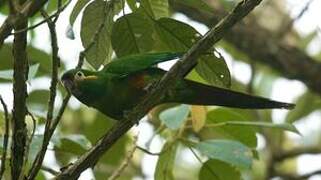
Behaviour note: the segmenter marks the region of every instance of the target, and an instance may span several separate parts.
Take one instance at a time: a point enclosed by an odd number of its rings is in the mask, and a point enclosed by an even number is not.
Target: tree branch
[[[238,50],[242,51],[252,59],[269,66],[277,71],[284,76],[290,79],[295,79],[302,82],[312,90],[320,95],[321,95],[321,64],[309,56],[302,50],[295,46],[279,42],[275,42],[275,39],[272,39],[273,33],[263,28],[253,21],[243,21],[239,23],[232,29],[227,34],[223,39],[235,46]],[[206,25],[210,27],[226,14],[226,12],[214,7],[212,12],[203,11],[194,7],[189,6],[176,0],[170,0],[171,7],[176,11],[185,14],[190,18]],[[256,50],[253,50],[254,46]]]
[[[57,38],[55,22],[51,20],[46,12],[42,10],[41,13],[46,20],[50,33],[51,40],[52,54],[52,66],[51,79],[50,92],[48,104],[48,109],[45,127],[44,134],[44,136],[41,148],[36,157],[29,171],[28,179],[34,179],[36,176],[42,165],[43,160],[50,140],[55,129],[50,129],[52,124],[53,114],[56,95],[57,85],[58,81],[58,69],[60,65],[60,60],[58,54],[58,49],[59,51],[57,40]]]
[[[314,146],[306,147],[300,147],[292,149],[287,151],[281,152],[277,154],[275,154],[274,159],[277,163],[278,162],[291,158],[305,154],[321,154],[321,147],[318,145]]]
[[[43,6],[48,0],[30,0],[26,2],[25,2],[22,9],[21,14],[27,17],[31,17],[32,16],[42,8]],[[3,44],[5,39],[9,36],[11,32],[14,27],[12,26],[16,23],[13,21],[17,20],[14,18],[14,15],[10,14],[3,23],[0,28],[0,48],[1,48]]]
[[[19,179],[24,163],[24,156],[26,145],[27,135],[27,131],[25,122],[25,118],[27,111],[26,106],[27,88],[26,84],[28,73],[28,64],[26,48],[27,42],[27,33],[21,33],[14,36],[13,52],[14,60],[14,75],[13,88],[14,100],[13,105],[12,128],[13,132],[12,137],[13,141],[11,149],[11,171],[12,179]],[[23,29],[27,27],[27,18],[22,14],[18,13],[14,15],[15,17],[14,29],[17,30]]]
[[[178,78],[182,78],[197,62],[197,58],[204,52],[210,48],[224,36],[229,29],[245,16],[262,1],[260,0],[247,0],[239,3],[229,15],[227,16],[214,27],[184,55],[181,60],[178,61],[153,89],[144,98],[128,115],[125,120],[120,121],[116,124],[87,152],[83,155],[72,165],[65,169],[57,178],[60,179],[77,179],[84,170],[96,163],[103,154],[112,147],[112,145],[146,114],[160,99]]]
[[[321,170],[317,170],[315,171],[301,175],[290,174],[284,173],[279,173],[281,172],[276,173],[275,177],[276,176],[283,178],[281,179],[288,180],[304,180],[308,179],[313,176],[315,175],[319,175],[321,174]]]
[[[70,4],[71,0],[68,1],[68,2],[64,4],[64,6],[59,7],[57,11],[51,15],[50,16],[46,16],[46,18],[45,18],[41,21],[36,24],[24,29],[18,31],[12,32],[14,33],[9,33],[9,35],[11,35],[19,33],[33,29],[34,29],[43,24],[47,22],[49,18],[50,19],[55,19],[51,21],[56,22],[61,12]]]

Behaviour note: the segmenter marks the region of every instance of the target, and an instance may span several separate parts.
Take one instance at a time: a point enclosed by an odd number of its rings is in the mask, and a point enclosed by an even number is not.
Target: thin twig
[[[60,65],[60,60],[58,54],[58,49],[59,51],[57,40],[56,28],[55,23],[49,17],[47,13],[43,10],[41,10],[41,12],[42,16],[46,19],[47,23],[50,33],[51,38],[52,56],[52,66],[51,79],[50,92],[48,104],[48,109],[45,127],[44,136],[41,148],[36,157],[29,171],[28,179],[34,179],[36,176],[41,167],[43,160],[45,156],[48,144],[55,129],[51,130],[53,115],[57,87],[58,81],[58,69]],[[58,17],[60,12],[59,12],[57,17]]]
[[[51,168],[46,166],[42,166],[41,168],[42,170],[47,172],[55,176],[59,174],[59,171],[57,171]]]
[[[137,145],[136,144],[136,148],[140,150],[149,155],[156,156],[158,156],[162,154],[164,152],[162,151],[157,153],[151,152],[148,150],[144,148]]]
[[[29,1],[25,2],[22,8],[21,13],[24,17],[30,17],[32,16],[42,8],[45,3],[47,3],[48,0],[36,0],[32,1]],[[5,39],[9,36],[11,32],[14,27],[15,21],[17,20],[14,16],[13,14],[10,14],[3,23],[0,28],[0,48],[1,48],[3,44]],[[24,29],[23,27],[22,29]]]
[[[129,163],[133,157],[134,154],[137,148],[136,144],[138,139],[138,135],[137,135],[133,137],[133,145],[132,147],[128,152],[126,157],[118,169],[116,169],[112,175],[107,179],[109,180],[114,180],[118,178],[129,164]]]
[[[287,23],[283,27],[279,32],[276,37],[278,38],[282,38],[283,37],[289,32],[290,32],[291,28],[292,28],[294,23],[300,19],[308,10],[310,6],[314,0],[309,0],[305,5],[298,15],[292,19]]]
[[[1,160],[0,177],[1,180],[4,173],[6,164],[6,159],[8,143],[9,135],[9,115],[8,111],[7,106],[4,101],[0,94],[0,101],[3,107],[4,111],[5,127],[4,137],[3,142],[3,150]]]
[[[57,14],[59,14],[65,9],[60,7],[62,7],[62,0],[58,0],[57,7]],[[53,21],[53,23],[56,23],[58,19],[59,16],[57,16]],[[68,4],[72,1],[70,0],[70,1],[66,3]]]
[[[262,0],[247,0],[239,3],[233,10],[233,11],[215,26],[204,36],[190,48],[188,52],[178,61],[175,64],[154,87],[130,113],[124,119],[119,121],[104,135],[101,138],[93,147],[79,158],[74,164],[63,170],[61,174],[56,178],[63,179],[75,179],[79,177],[80,173],[97,162],[102,155],[108,150],[133,126],[153,107],[158,103],[161,97],[172,87],[176,80],[186,74],[191,67],[195,66],[199,57],[216,43],[239,21],[254,9]]]
[[[70,0],[65,4],[63,5],[65,6],[61,6],[56,12],[49,16],[47,16],[42,20],[34,25],[27,28],[22,29],[11,33],[8,35],[12,35],[20,33],[34,29],[45,23],[49,20],[53,21],[53,22],[57,21],[58,18],[61,12],[65,10],[68,5],[70,4],[71,0]],[[55,18],[54,19],[54,20],[51,19]]]

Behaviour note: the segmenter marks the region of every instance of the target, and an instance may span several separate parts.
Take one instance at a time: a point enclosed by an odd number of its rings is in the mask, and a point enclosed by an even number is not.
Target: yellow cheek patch
[[[89,75],[91,76],[86,76],[82,79],[85,80],[97,80],[98,78],[98,77],[94,75]]]

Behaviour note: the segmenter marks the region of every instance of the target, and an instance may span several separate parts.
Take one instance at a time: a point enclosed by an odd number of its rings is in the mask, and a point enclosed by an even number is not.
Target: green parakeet
[[[65,87],[81,102],[100,111],[106,115],[117,120],[123,119],[124,112],[131,110],[142,98],[148,91],[151,84],[159,80],[167,72],[153,66],[161,62],[172,60],[181,56],[181,53],[148,53],[128,56],[119,58],[106,65],[102,70],[95,72],[82,69],[79,70],[75,69],[70,70],[63,74],[62,81]],[[294,108],[294,104],[279,102],[256,96],[253,96],[230,90],[203,84],[185,79],[181,79],[176,81],[172,90],[164,95],[160,103],[178,103],[198,105],[213,105],[237,108],[254,109],[283,108],[288,109]]]

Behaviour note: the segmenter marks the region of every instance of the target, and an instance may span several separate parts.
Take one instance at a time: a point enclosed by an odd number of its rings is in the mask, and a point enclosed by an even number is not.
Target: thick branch
[[[321,174],[321,170],[317,170],[315,171],[301,175],[293,174],[280,173],[276,173],[276,176],[278,176],[285,180],[304,180],[308,179],[313,176],[318,175],[320,175]]]
[[[177,78],[181,78],[195,65],[199,56],[204,52],[210,48],[223,37],[232,26],[245,16],[262,1],[260,0],[246,0],[238,4],[230,14],[214,27],[199,41],[181,58],[161,80],[143,100],[143,101],[136,106],[130,113],[125,120],[119,122],[111,128],[111,130],[104,135],[90,150],[83,155],[71,166],[65,169],[57,178],[60,179],[77,179],[82,172],[89,167],[95,164],[104,153],[111,148],[114,143],[121,137],[151,109],[170,88]]]
[[[28,64],[26,48],[27,42],[27,33],[21,33],[14,36],[13,52],[14,60],[14,78],[13,87],[14,99],[13,106],[12,129],[12,137],[13,141],[12,145],[11,162],[11,169],[12,179],[18,179],[21,173],[24,162],[24,158],[25,148],[27,137],[27,131],[25,121],[25,116],[27,112],[26,107],[27,88],[26,84],[28,72]],[[21,14],[16,14],[15,16],[16,20],[14,26],[15,30],[23,29],[27,27],[27,18]]]
[[[287,44],[276,42],[272,33],[263,28],[253,21],[243,21],[237,25],[223,38],[228,42],[234,45],[238,49],[242,51],[252,59],[269,66],[276,70],[284,76],[290,79],[296,79],[301,81],[305,84],[312,90],[320,95],[321,95],[321,64],[310,57],[303,51],[297,47]],[[175,11],[183,13],[193,20],[200,22],[210,27],[226,14],[225,12],[218,8],[214,8],[212,12],[207,11],[203,11],[194,7],[188,6],[183,3],[178,3],[181,1],[171,0],[171,6]]]
[[[280,153],[275,155],[274,158],[274,160],[278,162],[291,158],[305,154],[321,154],[321,147],[319,146],[313,146],[309,147],[300,147],[296,148],[286,151]]]

